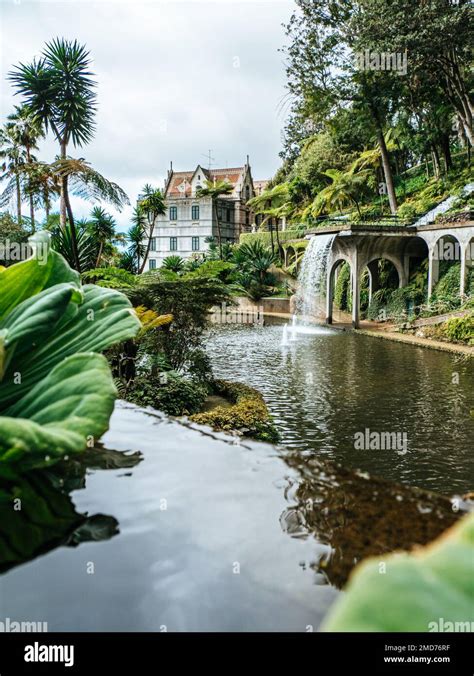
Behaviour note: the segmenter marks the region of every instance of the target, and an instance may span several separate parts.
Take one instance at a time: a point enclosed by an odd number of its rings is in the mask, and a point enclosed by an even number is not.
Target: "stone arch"
[[[437,283],[446,271],[446,269],[457,263],[461,264],[460,281],[460,294],[464,292],[466,269],[465,263],[464,248],[460,240],[451,232],[443,232],[436,237],[429,248],[428,294],[428,298],[430,298]]]
[[[401,260],[395,256],[389,253],[384,253],[380,255],[375,255],[369,258],[366,262],[364,267],[368,267],[370,275],[375,277],[375,267],[373,264],[381,260],[386,260],[390,262],[396,270],[398,277],[398,286],[401,287],[406,285],[407,281],[405,272],[403,264]]]
[[[352,259],[347,255],[342,253],[338,253],[333,257],[332,257],[328,263],[327,272],[326,306],[326,324],[333,324],[333,311],[334,295],[336,283],[336,273],[341,266],[345,263],[349,265],[351,272],[351,288],[352,286],[352,278],[354,273]]]
[[[385,254],[371,257],[362,270],[368,269],[368,279],[369,283],[366,292],[368,291],[367,298],[367,309],[372,301],[373,294],[382,289],[382,283],[380,277],[380,261],[388,261],[393,268],[389,273],[389,279],[391,274],[392,278],[393,288],[400,288],[405,285],[407,281],[404,269],[401,260],[393,256]],[[362,274],[361,272],[360,287],[360,298],[362,295]],[[394,272],[396,275],[396,280],[394,277]]]
[[[474,285],[474,234],[466,243],[462,251],[461,266],[461,270],[460,291],[461,295],[468,295],[470,290],[470,284]]]

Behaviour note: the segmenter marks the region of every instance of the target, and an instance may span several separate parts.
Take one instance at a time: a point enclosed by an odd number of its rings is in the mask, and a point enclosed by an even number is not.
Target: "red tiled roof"
[[[172,176],[166,191],[166,196],[174,197],[185,196],[191,196],[190,184],[196,170],[191,171],[173,172]],[[237,168],[211,169],[203,169],[203,172],[208,180],[222,181],[226,180],[234,186],[236,185],[243,173],[245,168],[243,167],[235,167]],[[186,193],[181,192],[178,188],[183,182],[185,179],[187,183]]]

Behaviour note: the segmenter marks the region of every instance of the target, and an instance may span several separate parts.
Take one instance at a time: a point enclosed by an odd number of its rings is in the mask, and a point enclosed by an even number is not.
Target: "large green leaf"
[[[50,248],[50,233],[40,232],[29,238],[29,243],[33,251],[33,256],[24,261],[0,270],[0,318],[3,317],[24,300],[33,296],[45,289],[60,283],[71,282],[79,286],[80,282],[80,275],[75,270],[71,269],[63,257]]]
[[[127,298],[120,292],[90,285],[84,287],[84,301],[80,306],[70,303],[64,316],[58,323],[54,332],[37,347],[21,359],[21,364],[10,363],[0,386],[0,410],[16,401],[44,377],[64,358],[80,352],[101,352],[113,344],[134,337],[141,326],[140,322]],[[21,376],[21,382],[18,382],[18,372]]]
[[[56,285],[39,293],[27,299],[15,307],[0,323],[0,381],[2,380],[5,370],[15,351],[18,359],[24,351],[32,349],[42,340],[55,331],[57,324],[62,317],[71,301],[78,303],[83,300],[83,294],[74,284],[66,283]]]
[[[455,622],[472,628],[474,621],[474,514],[465,517],[431,544],[412,553],[395,553],[380,559],[369,559],[357,567],[350,579],[346,592],[333,607],[323,625],[323,631],[338,631],[419,632],[455,630]]]
[[[50,465],[65,454],[72,454],[85,450],[88,441],[97,440],[108,428],[109,419],[114,407],[116,391],[107,361],[101,354],[77,354],[64,360],[45,378],[5,412],[5,417],[0,417],[0,462],[20,463],[23,469]]]

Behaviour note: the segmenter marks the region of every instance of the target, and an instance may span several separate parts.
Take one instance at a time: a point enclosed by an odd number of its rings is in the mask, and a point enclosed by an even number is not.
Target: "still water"
[[[347,332],[315,327],[308,333],[302,332],[285,347],[281,347],[282,325],[255,327],[227,325],[212,332],[208,347],[216,375],[221,378],[246,382],[262,392],[282,436],[282,444],[301,455],[332,459],[349,468],[356,468],[387,479],[448,494],[474,490],[474,419],[469,412],[474,410],[474,362],[452,354]],[[366,436],[366,432],[395,433],[401,442],[394,450],[362,449],[355,442],[357,433]]]
[[[365,557],[429,542],[459,518],[449,496],[472,489],[472,424],[469,420],[471,367],[447,354],[322,329],[315,335],[302,335],[286,349],[280,347],[281,326],[219,328],[210,335],[209,348],[218,376],[245,381],[262,389],[284,438],[280,448],[218,434],[119,402],[101,446],[46,472],[32,472],[16,477],[0,476],[0,621],[47,622],[49,631],[246,631],[315,631],[345,583],[354,564]],[[376,431],[407,431],[408,452],[354,451],[353,433],[366,427]],[[14,499],[21,497],[22,510],[12,509]]]

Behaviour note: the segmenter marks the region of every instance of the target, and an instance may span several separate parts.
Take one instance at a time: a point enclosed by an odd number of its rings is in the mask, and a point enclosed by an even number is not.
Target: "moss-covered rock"
[[[204,413],[199,413],[191,416],[191,420],[199,424],[208,425],[218,431],[235,431],[243,435],[264,441],[275,443],[279,441],[279,435],[274,425],[262,395],[255,389],[244,384],[217,379],[214,383],[214,393],[227,399],[233,404],[229,407],[219,406],[212,410]]]

